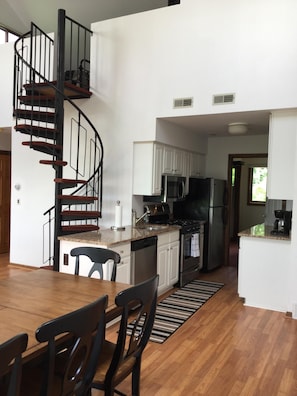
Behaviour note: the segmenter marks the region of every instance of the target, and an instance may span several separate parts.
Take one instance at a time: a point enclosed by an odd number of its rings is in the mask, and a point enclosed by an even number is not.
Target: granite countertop
[[[124,230],[121,231],[108,229],[72,234],[61,236],[57,239],[64,241],[77,242],[82,243],[97,244],[104,247],[109,248],[122,244],[141,239],[157,235],[168,232],[178,231],[181,227],[174,225],[165,225],[160,228],[150,230],[147,228],[142,228],[138,227],[126,226]]]
[[[271,234],[272,229],[273,231],[273,226],[268,226],[263,223],[262,224],[258,224],[251,227],[238,233],[238,236],[252,237],[269,239],[290,241],[291,240],[290,235],[276,234]]]

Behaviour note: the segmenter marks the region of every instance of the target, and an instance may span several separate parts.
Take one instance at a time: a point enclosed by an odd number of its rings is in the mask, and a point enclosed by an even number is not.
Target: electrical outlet
[[[69,255],[68,254],[64,254],[63,264],[66,266],[70,265],[69,264]]]

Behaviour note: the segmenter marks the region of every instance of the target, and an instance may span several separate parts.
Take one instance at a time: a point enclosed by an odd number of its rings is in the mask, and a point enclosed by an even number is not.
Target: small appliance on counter
[[[280,210],[275,210],[274,213],[276,218],[274,222],[274,226],[272,231],[271,232],[272,235],[289,235],[291,228],[292,211]]]

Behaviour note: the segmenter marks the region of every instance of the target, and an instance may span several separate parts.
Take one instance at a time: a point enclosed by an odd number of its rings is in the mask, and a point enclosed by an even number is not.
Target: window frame
[[[254,168],[266,168],[267,170],[267,166],[262,166],[256,165],[254,166],[250,166],[248,170],[248,190],[247,205],[264,206],[266,205],[267,198],[266,196],[265,201],[256,201],[252,199],[253,185],[253,174]],[[266,178],[266,192],[267,190],[267,176]]]

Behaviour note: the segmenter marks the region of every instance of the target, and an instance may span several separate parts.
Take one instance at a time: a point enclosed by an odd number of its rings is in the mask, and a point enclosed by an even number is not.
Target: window
[[[267,174],[267,167],[261,167],[256,166],[256,167],[249,167],[249,171],[248,202],[249,205],[265,205],[266,201],[266,196]]]

